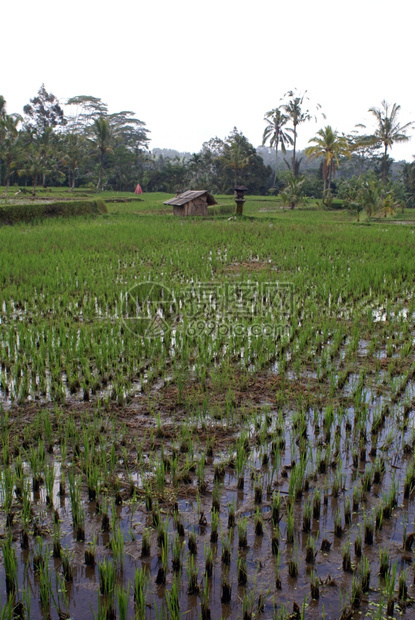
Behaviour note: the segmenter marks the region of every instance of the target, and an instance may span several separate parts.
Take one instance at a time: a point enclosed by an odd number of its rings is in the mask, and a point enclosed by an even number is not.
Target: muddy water
[[[325,427],[326,409],[312,406],[305,411],[307,445],[309,450],[304,478],[307,482],[300,497],[293,502],[294,540],[288,543],[288,512],[286,504],[292,479],[302,454],[295,425],[299,411],[286,405],[280,413],[266,393],[261,400],[262,411],[256,411],[244,425],[252,446],[244,473],[244,489],[238,489],[236,472],[229,464],[229,446],[217,447],[214,458],[206,457],[206,493],[197,499],[197,479],[195,471],[174,490],[167,473],[164,499],[160,498],[161,520],[166,523],[168,542],[168,569],[165,585],[156,585],[161,558],[151,511],[145,508],[142,483],[151,473],[132,468],[129,475],[138,488],[136,502],[128,496],[126,472],[119,474],[124,483],[122,506],[114,506],[114,492],[108,485],[99,498],[107,497],[109,521],[120,527],[124,541],[123,561],[116,560],[110,546],[112,532],[104,532],[95,501],[89,501],[84,483],[80,489],[85,518],[85,542],[77,542],[72,523],[72,512],[67,483],[67,496],[58,495],[61,471],[68,478],[68,459],[62,464],[56,451],[46,458],[55,464],[54,506],[60,517],[60,544],[69,550],[74,582],[66,583],[66,603],[54,574],[62,575],[62,560],[51,557],[53,534],[53,510],[47,506],[44,482],[37,493],[31,493],[33,516],[30,526],[29,549],[20,548],[21,502],[13,500],[14,523],[11,529],[17,562],[18,600],[31,599],[30,618],[58,617],[57,607],[74,618],[91,618],[98,614],[100,595],[98,564],[105,559],[115,562],[117,583],[125,590],[129,584],[128,617],[134,617],[133,583],[136,570],[145,568],[148,575],[145,618],[158,618],[166,608],[166,597],[177,578],[172,569],[172,544],[176,537],[172,497],[177,500],[179,518],[184,527],[182,565],[179,583],[179,609],[184,618],[197,619],[201,614],[201,593],[188,594],[189,535],[196,534],[197,550],[194,563],[198,570],[197,583],[202,591],[205,584],[205,553],[212,548],[213,570],[208,582],[211,618],[241,618],[243,606],[256,612],[260,594],[264,604],[263,618],[284,617],[284,608],[291,614],[294,604],[306,604],[306,619],[339,618],[343,608],[349,608],[353,576],[358,577],[362,561],[355,553],[355,541],[364,531],[365,520],[374,522],[380,503],[385,504],[392,487],[396,487],[396,503],[390,516],[374,531],[373,544],[362,542],[362,554],[370,564],[370,587],[352,614],[356,618],[376,611],[385,589],[385,581],[378,576],[380,548],[389,554],[389,568],[397,562],[397,574],[407,569],[408,598],[415,595],[411,548],[405,551],[403,542],[415,529],[415,509],[412,492],[404,499],[404,479],[412,463],[415,441],[413,406],[415,384],[411,379],[398,398],[391,401],[391,381],[384,370],[366,377],[358,405],[359,372],[352,373],[334,401],[334,417],[329,433]],[[33,565],[37,545],[35,533],[42,538],[51,576],[49,611],[42,609],[40,602],[40,578]],[[217,543],[211,543],[213,472],[218,463],[224,463],[225,472],[220,484],[220,520]],[[272,499],[268,492],[280,492],[279,576],[281,588],[276,588],[276,557],[272,552]],[[302,531],[304,506],[316,496],[317,490],[321,494],[319,518],[311,518],[310,533]],[[223,545],[229,534],[228,519],[230,503],[235,507],[236,524],[230,535],[230,567],[222,562]],[[94,567],[85,566],[84,551],[95,537],[96,541],[96,563]],[[0,557],[0,593],[3,607],[7,599],[4,560]],[[238,585],[238,557],[247,561],[247,586]],[[315,563],[305,563],[306,549],[309,533],[315,538]],[[361,496],[347,524],[344,508],[357,490]],[[151,552],[148,558],[141,557],[143,531],[151,532]],[[247,547],[239,548],[238,525],[247,518]],[[319,579],[319,600],[313,600],[309,594],[312,574]],[[342,564],[343,548],[350,544],[351,572],[344,571]],[[222,603],[222,581],[226,576],[231,586],[231,601]],[[385,406],[389,412],[373,434],[372,425]],[[379,483],[373,482],[376,460],[381,458],[383,465]],[[0,536],[7,533],[5,509],[0,508]],[[263,521],[263,535],[255,533],[255,517],[258,511]],[[220,433],[220,422],[207,416],[204,422]],[[262,502],[255,504],[254,497],[258,479],[262,490]],[[4,476],[0,480],[0,505],[6,501]],[[291,559],[297,563],[298,575],[291,578],[288,567]],[[370,489],[362,491],[362,482],[369,469]],[[367,352],[367,344],[362,342],[357,353],[363,357]],[[335,515],[340,515],[341,532],[335,532]],[[172,443],[164,440],[165,453],[171,455]],[[146,463],[150,463],[160,451],[146,454]],[[276,453],[273,449],[276,439],[284,439]],[[402,604],[402,611],[410,619],[412,611]],[[30,466],[24,463],[27,479],[31,480]],[[203,510],[207,522],[201,524],[200,515]],[[120,618],[116,596],[113,607]],[[175,417],[170,414],[163,420],[170,423]],[[329,549],[322,549],[323,540],[328,540]],[[394,377],[397,387],[404,375]],[[323,468],[319,463],[324,456],[328,460]],[[279,462],[272,473],[276,454]],[[195,444],[195,460],[200,457]],[[258,440],[265,425],[266,433]],[[230,432],[224,423],[223,432]],[[313,377],[307,376],[307,386]]]

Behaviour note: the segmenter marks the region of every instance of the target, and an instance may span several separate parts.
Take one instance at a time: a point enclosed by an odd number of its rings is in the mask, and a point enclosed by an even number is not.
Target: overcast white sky
[[[104,0],[73,0],[69,3],[59,3],[54,0],[23,0],[17,4],[7,1],[2,7],[0,92],[6,99],[8,112],[22,112],[22,106],[35,96],[42,83],[63,102],[71,96],[86,94],[99,97],[109,105],[109,111],[132,110],[151,132],[150,148],[161,147],[193,152],[200,151],[203,142],[215,136],[225,138],[235,126],[256,146],[261,144],[265,113],[279,104],[280,97],[289,89],[307,90],[311,102],[320,103],[327,118],[299,127],[299,147],[303,146],[325,123],[346,134],[359,122],[373,128],[369,107],[379,107],[383,99],[401,105],[401,124],[415,119],[415,92],[412,69],[415,10],[414,0],[336,0],[208,0],[121,0],[109,3]],[[415,144],[414,138],[409,143],[393,146],[391,157],[412,161]]]

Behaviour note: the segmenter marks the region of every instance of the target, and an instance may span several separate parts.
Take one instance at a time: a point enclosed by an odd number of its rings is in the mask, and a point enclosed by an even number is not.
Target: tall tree
[[[92,128],[93,134],[91,141],[95,146],[99,154],[99,170],[97,186],[96,187],[96,191],[101,190],[103,173],[105,165],[105,158],[108,153],[113,153],[113,150],[115,142],[115,136],[108,119],[104,117],[100,117],[94,121]]]
[[[6,166],[6,192],[8,191],[10,184],[11,171],[13,166],[19,158],[20,149],[20,145],[18,125],[22,120],[21,116],[17,114],[13,114],[11,115],[6,115],[0,122],[3,126],[3,138],[0,144],[0,156],[4,159]]]
[[[40,157],[43,163],[42,167],[43,185],[46,186],[46,175],[55,167],[58,157],[55,136],[55,132],[56,128],[65,126],[67,122],[59,102],[55,95],[47,92],[43,83],[37,94],[23,109],[25,115],[24,124],[25,129],[30,132],[34,141],[41,152]]]
[[[73,114],[68,117],[69,127],[74,128],[78,131],[85,131],[92,126],[95,121],[101,117],[106,117],[108,113],[108,106],[99,98],[88,95],[78,95],[67,100],[66,105],[71,107],[71,111],[76,110]]]
[[[49,163],[38,148],[34,142],[31,142],[25,149],[25,160],[22,168],[17,172],[21,176],[28,176],[32,179],[33,189],[33,197],[36,193],[39,175],[45,176],[44,175],[50,172]]]
[[[273,182],[273,186],[276,187],[277,179],[278,151],[280,145],[281,145],[281,149],[284,154],[286,153],[286,145],[294,143],[291,137],[283,128],[289,119],[288,115],[283,113],[279,107],[267,112],[264,118],[267,124],[263,134],[262,146],[264,146],[269,139],[270,147],[275,149],[275,173]]]
[[[5,136],[5,120],[7,115],[6,112],[6,101],[4,97],[4,96],[0,95],[0,150]],[[0,151],[0,185],[1,183],[1,153]]]
[[[281,108],[290,119],[293,126],[290,130],[293,136],[292,140],[293,150],[291,167],[293,175],[296,176],[299,174],[299,168],[302,160],[296,161],[296,152],[298,132],[298,125],[312,119],[313,115],[307,107],[308,98],[306,94],[307,91],[300,95],[295,90],[291,90],[284,95],[283,99],[288,100],[286,103],[282,104]],[[317,106],[318,110],[320,107],[318,104]]]
[[[24,106],[23,111],[25,115],[25,127],[30,129],[39,136],[43,135],[47,128],[54,128],[66,125],[67,121],[57,98],[53,94],[46,91],[43,83],[36,96],[30,102]]]
[[[225,142],[225,147],[223,157],[224,166],[233,170],[234,180],[234,186],[238,185],[239,174],[244,168],[250,164],[251,158],[255,151],[246,138],[235,127]]]
[[[400,105],[394,103],[391,107],[384,99],[381,104],[381,108],[370,108],[369,111],[374,115],[377,122],[377,128],[372,136],[367,136],[367,141],[373,144],[383,145],[382,172],[382,181],[386,184],[388,171],[388,149],[392,147],[395,142],[408,142],[410,139],[406,132],[415,125],[412,121],[402,125],[399,123],[397,118],[400,110]]]
[[[73,192],[75,185],[77,172],[86,159],[87,155],[86,138],[76,131],[63,134],[60,146],[62,152],[61,157],[61,162],[63,166],[67,167],[69,180],[69,192]]]
[[[309,140],[313,145],[305,149],[306,156],[311,160],[319,157],[323,157],[323,177],[324,187],[323,192],[325,196],[328,188],[330,189],[331,182],[335,175],[336,165],[339,166],[339,158],[343,156],[351,158],[351,149],[347,138],[343,135],[339,136],[337,132],[333,130],[331,126],[327,126],[323,129],[320,129],[315,137]]]

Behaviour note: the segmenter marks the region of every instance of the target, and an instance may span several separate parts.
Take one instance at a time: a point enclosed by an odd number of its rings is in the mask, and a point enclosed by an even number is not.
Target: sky
[[[135,0],[119,0],[115,3],[92,0],[73,0],[69,3],[58,3],[54,0],[21,0],[18,10],[10,1],[2,9],[2,58],[0,74],[0,93],[7,99],[7,113],[19,112],[36,94],[42,84],[62,102],[76,95],[92,95],[107,103],[110,113],[131,109],[150,131],[150,148],[171,148],[180,151],[199,152],[204,142],[215,136],[224,139],[236,126],[255,147],[260,146],[265,125],[264,114],[279,105],[285,92],[295,89],[301,94],[306,91],[310,110],[319,103],[325,116],[299,126],[298,147],[304,148],[317,131],[329,123],[336,131],[350,133],[359,122],[365,124],[369,133],[375,129],[374,118],[368,108],[380,108],[382,100],[401,105],[399,121],[404,124],[415,119],[415,93],[412,70],[415,3],[410,0],[347,0],[298,0],[292,2],[277,0]],[[391,157],[412,161],[415,150],[415,137],[410,142],[392,146]]]

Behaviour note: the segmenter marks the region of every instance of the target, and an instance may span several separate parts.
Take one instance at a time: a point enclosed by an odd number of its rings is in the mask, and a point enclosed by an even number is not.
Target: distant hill
[[[182,159],[183,158],[187,160],[193,155],[188,152],[180,152],[174,149],[162,148],[154,148],[150,151],[154,156],[159,157],[161,156],[166,159],[173,159],[178,158]]]

